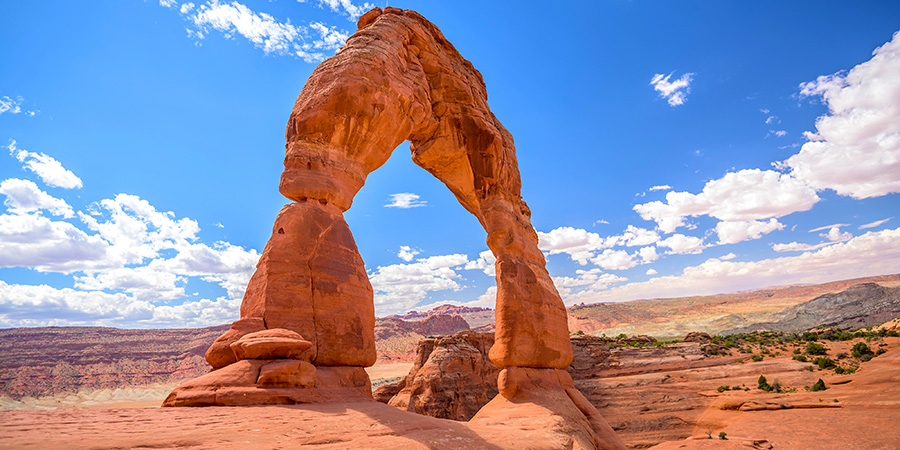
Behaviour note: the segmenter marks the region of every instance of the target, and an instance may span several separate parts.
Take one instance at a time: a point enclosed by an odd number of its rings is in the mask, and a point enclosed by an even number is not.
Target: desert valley
[[[891,449],[900,406],[900,274],[715,296],[577,306],[568,309],[575,358],[569,369],[576,386],[590,400],[629,448],[754,448],[830,448]],[[166,421],[177,420],[154,412],[176,384],[210,370],[202,355],[225,326],[189,330],[124,330],[105,328],[25,328],[0,330],[0,378],[2,415],[7,431],[0,444],[17,448],[49,448],[71,444],[71,438],[89,431],[64,417],[87,417],[89,421],[108,423],[109,448],[147,445],[149,428],[136,432],[134,426],[170,426],[195,437],[192,446],[239,447],[245,441],[269,449],[294,441],[315,448],[365,447],[439,448],[448,434],[457,435],[454,425],[430,422],[398,427],[380,408],[336,414],[325,407],[313,408],[323,428],[334,427],[350,417],[365,418],[368,429],[322,436],[285,417],[275,420],[259,406],[248,420],[261,431],[245,431],[228,438],[214,438],[241,409],[221,408],[209,419],[201,419],[202,411],[179,412],[177,426]],[[486,357],[492,341],[493,310],[445,305],[433,310],[377,319],[375,326],[379,361],[368,370],[376,400],[401,410],[465,423],[497,392],[497,369]],[[822,323],[791,325],[800,311],[814,309]],[[54,423],[55,438],[44,436],[37,442],[35,434],[45,420]],[[189,445],[174,435],[157,435],[159,445]],[[661,327],[673,325],[664,318],[678,315],[677,325],[695,330],[681,334]],[[811,343],[823,346],[823,354],[809,353]],[[852,444],[840,439],[849,433],[858,433]],[[760,375],[766,378],[770,390],[760,389]],[[870,352],[853,352],[863,342]],[[825,390],[812,389],[821,378]],[[84,448],[99,448],[95,441]]]

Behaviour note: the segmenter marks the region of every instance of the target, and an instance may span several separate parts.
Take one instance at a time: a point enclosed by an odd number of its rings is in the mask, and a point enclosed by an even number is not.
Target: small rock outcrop
[[[497,380],[500,370],[488,358],[488,353],[494,341],[494,334],[463,331],[450,336],[425,339],[419,342],[413,368],[405,378],[394,384],[379,386],[374,395],[377,400],[401,409],[435,417],[464,421],[471,419],[483,405],[487,404],[498,393]]]

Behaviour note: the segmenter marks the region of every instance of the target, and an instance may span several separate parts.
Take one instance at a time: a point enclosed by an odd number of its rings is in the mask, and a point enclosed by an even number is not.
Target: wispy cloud
[[[690,85],[692,81],[693,73],[687,73],[673,81],[669,81],[674,72],[667,75],[659,74],[655,74],[650,83],[658,93],[659,91],[661,97],[665,98],[672,107],[681,105],[686,101],[686,97],[690,90]]]
[[[14,99],[7,96],[2,96],[0,99],[0,114],[7,113],[14,114],[18,114],[23,113],[28,116],[34,116],[37,111],[33,111],[23,110],[21,106],[25,99],[21,97],[17,97]]]
[[[350,0],[318,0],[318,4],[328,6],[332,11],[345,13],[351,21],[356,21],[361,15],[375,6],[373,4],[366,2],[360,5],[355,4]],[[297,0],[302,3],[306,0]]]
[[[83,185],[81,179],[72,172],[64,168],[60,162],[53,158],[43,153],[34,153],[17,147],[17,141],[11,140],[7,147],[12,156],[22,163],[25,168],[30,170],[39,176],[43,182],[50,186],[70,189],[81,188]]]
[[[266,54],[285,55],[295,56],[311,63],[322,61],[326,56],[325,52],[337,50],[344,44],[350,33],[335,26],[330,26],[321,22],[314,22],[306,26],[292,24],[290,20],[280,21],[268,14],[254,11],[239,2],[221,3],[217,0],[210,0],[198,6],[190,2],[182,4],[179,10],[193,26],[188,29],[188,34],[199,41],[205,39],[212,30],[220,32],[229,39],[237,34],[247,39]],[[343,1],[335,5],[349,12],[354,6],[351,2]],[[163,6],[169,6],[162,1]]]
[[[894,217],[890,217],[888,218],[876,221],[859,226],[860,230],[878,227],[879,226],[887,222],[893,218]]]
[[[412,193],[397,193],[390,195],[390,203],[384,205],[385,207],[389,207],[405,209],[417,207],[422,207],[426,205],[428,201],[419,200],[420,196]]]
[[[649,188],[650,191],[669,190],[673,189],[672,188],[671,186],[667,185],[656,185],[658,186],[653,186]]]

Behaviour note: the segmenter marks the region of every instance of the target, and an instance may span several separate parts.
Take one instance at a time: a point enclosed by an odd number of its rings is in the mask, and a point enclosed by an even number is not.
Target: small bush
[[[857,342],[852,348],[851,353],[855,358],[861,358],[865,355],[874,355],[874,352],[870,349],[866,343],[862,342]]]
[[[780,381],[776,379],[775,381],[771,383],[771,390],[774,392],[781,392],[782,390],[782,386],[780,385]]]
[[[832,369],[837,366],[834,361],[829,358],[820,357],[813,360],[813,363],[817,365],[821,369],[825,370],[826,369]]]
[[[764,391],[769,392],[773,390],[772,386],[770,385],[764,375],[760,375],[758,379],[758,384],[757,388]]]
[[[724,432],[720,432],[718,435],[719,439],[722,440],[727,440],[727,434]]]
[[[717,389],[718,392],[720,393],[731,389],[730,388],[729,386],[726,386],[722,385],[724,386],[719,386]]]
[[[808,355],[827,355],[827,348],[820,344],[814,343],[812,342],[807,345],[806,351]]]
[[[792,357],[793,361],[794,360],[802,362],[807,362],[807,359],[805,355],[799,354],[797,354]]]
[[[886,350],[883,348],[879,348],[875,353],[876,356],[886,353]]]
[[[751,357],[752,361],[757,362],[761,361],[764,359],[762,355],[760,354],[752,354]]]
[[[827,389],[823,380],[820,378],[810,389],[811,392],[823,391]]]

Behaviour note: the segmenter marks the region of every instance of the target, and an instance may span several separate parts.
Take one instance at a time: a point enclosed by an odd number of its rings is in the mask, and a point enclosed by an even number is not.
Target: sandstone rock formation
[[[358,19],[358,30],[341,50],[316,68],[296,100],[287,126],[285,167],[279,189],[292,203],[282,209],[241,305],[241,319],[209,352],[210,363],[221,368],[173,390],[165,405],[239,404],[326,401],[340,397],[339,390],[345,388],[348,399],[357,397],[363,385],[356,375],[375,362],[373,293],[361,258],[343,215],[371,172],[383,165],[396,147],[408,139],[414,162],[444,183],[487,232],[487,244],[496,259],[497,300],[495,341],[489,359],[500,368],[499,395],[476,415],[477,420],[505,417],[524,403],[563,420],[580,448],[618,448],[622,446],[594,408],[575,390],[565,369],[573,359],[564,305],[547,271],[527,206],[521,197],[521,183],[512,136],[490,111],[482,75],[454,48],[437,27],[412,10],[375,8]],[[274,388],[261,382],[265,370],[277,363],[278,370],[288,370],[281,361],[249,359],[235,350],[242,336],[260,327],[270,330],[276,328],[294,331],[309,340],[308,355],[292,361],[310,361],[316,372],[301,364],[274,378],[294,380]]]
[[[463,331],[450,336],[425,339],[419,342],[414,365],[407,376],[398,383],[381,386],[373,394],[377,400],[401,409],[435,417],[464,421],[471,419],[480,408],[491,400],[498,393],[497,384],[499,369],[488,360],[488,353],[494,341],[493,333],[478,333],[471,331]]]

